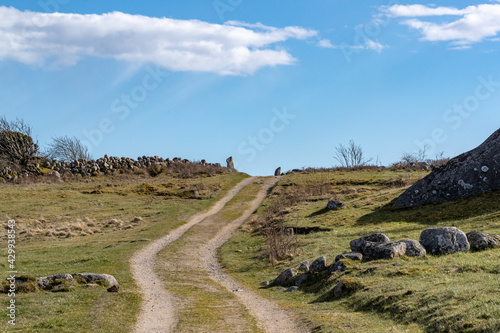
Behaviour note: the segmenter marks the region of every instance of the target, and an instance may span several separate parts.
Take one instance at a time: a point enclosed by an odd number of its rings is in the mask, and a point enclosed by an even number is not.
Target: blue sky
[[[35,136],[43,147],[55,136],[74,135],[87,144],[96,158],[106,154],[131,157],[155,155],[223,163],[232,154],[238,169],[253,175],[268,175],[279,165],[284,170],[306,167],[328,167],[337,164],[333,157],[335,146],[353,140],[363,148],[365,154],[384,165],[397,161],[403,153],[416,151],[427,143],[430,158],[440,151],[451,157],[475,147],[499,127],[500,83],[500,3],[496,1],[442,1],[434,2],[386,1],[262,1],[258,0],[176,1],[110,1],[43,0],[39,1],[0,1],[0,87],[1,113],[9,119],[22,118],[32,125]]]

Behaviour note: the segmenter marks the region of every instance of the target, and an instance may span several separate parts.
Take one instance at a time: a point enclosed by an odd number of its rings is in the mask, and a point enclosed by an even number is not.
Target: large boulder
[[[278,167],[275,171],[274,176],[281,176],[281,167]]]
[[[395,242],[377,243],[368,241],[365,245],[363,251],[363,259],[367,260],[390,259],[403,256],[406,252],[406,244],[403,242]]]
[[[410,239],[404,239],[398,242],[402,242],[406,244],[406,250],[405,255],[410,256],[426,256],[426,250],[418,241]]]
[[[390,240],[385,234],[381,233],[376,233],[378,234],[374,234],[356,239],[351,241],[350,243],[350,247],[353,252],[358,252],[363,253],[363,250],[367,242],[381,243],[385,243],[390,242]]]
[[[455,227],[440,227],[438,228],[429,228],[422,231],[419,241],[428,253],[435,254],[435,255],[452,253],[460,251],[467,251],[470,249],[470,245],[465,234],[462,231]]]
[[[467,239],[470,245],[470,248],[475,251],[480,251],[485,250],[489,248],[496,248],[500,247],[500,235],[481,232],[473,231],[466,234]]]
[[[497,176],[500,172],[500,129],[491,135],[488,139],[475,149],[464,153],[452,159],[446,163],[432,171],[429,175],[418,181],[401,195],[392,206],[399,207],[417,206],[434,202],[444,202],[473,195],[477,195],[500,189],[500,177]]]

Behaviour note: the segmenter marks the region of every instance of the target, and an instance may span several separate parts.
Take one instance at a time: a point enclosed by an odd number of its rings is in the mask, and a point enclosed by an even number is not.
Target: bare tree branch
[[[56,159],[69,162],[76,161],[81,159],[92,160],[92,157],[87,147],[78,139],[75,137],[61,136],[59,137],[54,137],[52,142],[49,146],[46,154],[48,158]]]
[[[366,166],[372,159],[371,158],[367,159],[364,158],[363,153],[361,146],[355,144],[354,140],[350,140],[348,146],[346,147],[340,144],[334,149],[336,150],[334,158],[344,167],[349,168],[353,168],[362,166]]]

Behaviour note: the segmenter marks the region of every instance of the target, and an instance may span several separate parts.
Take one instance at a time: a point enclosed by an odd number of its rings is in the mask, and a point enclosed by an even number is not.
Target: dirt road
[[[184,330],[207,332],[210,328],[196,327],[194,323],[178,323],[177,314],[183,311],[190,311],[197,300],[192,298],[205,293],[210,293],[208,297],[213,300],[209,306],[217,307],[220,312],[213,321],[223,321],[224,325],[216,327],[231,327],[228,332],[245,331],[248,327],[241,321],[249,321],[247,312],[253,317],[259,330],[270,332],[303,332],[286,312],[278,308],[275,304],[240,286],[235,280],[223,273],[217,261],[216,251],[248,217],[259,207],[269,188],[279,179],[272,177],[260,179],[252,176],[239,183],[223,198],[207,211],[194,215],[187,223],[172,231],[168,235],[153,242],[135,254],[131,261],[133,275],[141,289],[143,303],[134,332],[174,332]],[[238,215],[236,219],[227,221],[217,214],[243,189],[253,183],[258,183],[260,188],[256,196]],[[173,281],[178,275],[182,275],[182,288],[200,290],[185,297],[175,296],[163,287],[169,287],[169,281]],[[157,263],[158,253],[163,249],[167,250],[172,246],[172,251],[162,263]],[[158,268],[168,272],[173,275],[167,280],[158,276]],[[213,281],[213,286],[201,280],[209,278]],[[193,314],[186,318],[196,318]]]

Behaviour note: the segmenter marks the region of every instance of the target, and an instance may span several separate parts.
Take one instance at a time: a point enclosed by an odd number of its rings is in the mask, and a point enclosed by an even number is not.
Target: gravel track
[[[237,184],[228,194],[218,201],[208,210],[192,216],[187,223],[173,230],[167,235],[154,241],[137,252],[131,259],[131,267],[133,276],[140,288],[143,299],[140,313],[134,331],[138,333],[153,332],[174,332],[176,324],[175,312],[176,308],[174,297],[162,287],[164,283],[155,273],[156,259],[158,252],[181,237],[191,228],[217,213],[246,186],[257,181],[257,177],[250,177]],[[268,190],[278,181],[279,177],[264,178],[263,186],[254,200],[250,203],[250,207],[244,211],[240,217],[226,225],[211,239],[200,248],[198,255],[206,265],[207,274],[215,281],[234,294],[257,320],[260,328],[270,333],[288,332],[286,333],[304,332],[285,311],[280,309],[273,303],[244,288],[233,279],[223,272],[221,267],[217,260],[217,249],[228,240],[237,229],[260,205],[266,196]]]

